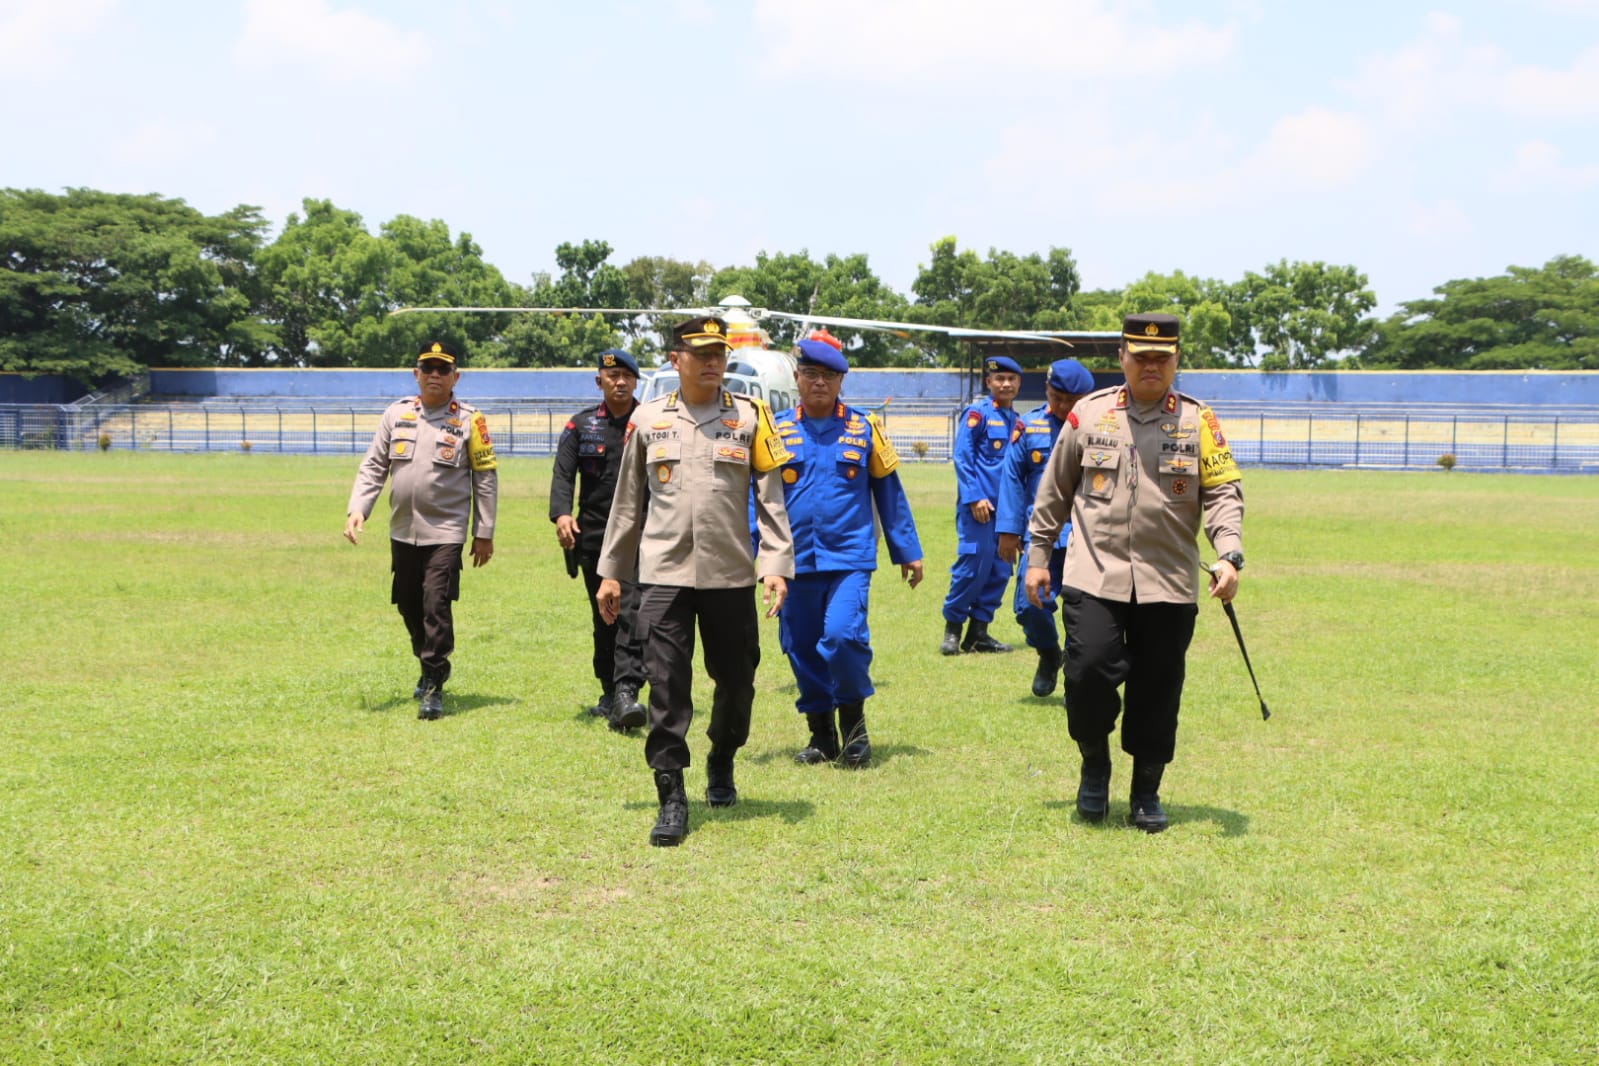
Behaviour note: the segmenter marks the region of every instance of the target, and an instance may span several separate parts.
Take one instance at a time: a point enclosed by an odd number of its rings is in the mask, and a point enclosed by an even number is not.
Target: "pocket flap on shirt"
[[[651,463],[666,462],[676,462],[680,459],[682,442],[674,439],[656,441],[647,445],[646,461]]]

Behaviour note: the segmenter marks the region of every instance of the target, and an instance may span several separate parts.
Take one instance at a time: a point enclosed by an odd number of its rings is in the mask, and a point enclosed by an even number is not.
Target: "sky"
[[[563,242],[607,240],[619,265],[643,254],[745,266],[759,253],[865,254],[877,275],[906,296],[934,241],[949,235],[980,254],[1071,249],[1087,289],[1122,287],[1153,270],[1234,281],[1281,259],[1353,265],[1367,276],[1383,314],[1453,278],[1488,276],[1569,253],[1599,260],[1599,0],[1292,3],[1257,0],[701,0],[522,2],[499,0],[0,0],[0,186],[61,192],[70,187],[177,197],[209,215],[252,204],[277,228],[310,197],[359,213],[371,232],[399,214],[437,220],[471,236],[508,279],[527,285]]]

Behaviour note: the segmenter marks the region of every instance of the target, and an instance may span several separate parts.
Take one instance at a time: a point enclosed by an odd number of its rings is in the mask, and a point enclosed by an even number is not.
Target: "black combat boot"
[[[940,650],[942,655],[948,656],[959,655],[962,649],[960,645],[961,635],[961,622],[947,622]]]
[[[443,679],[432,675],[424,675],[418,717],[423,720],[436,720],[441,717],[443,709],[442,696]]]
[[[1078,815],[1089,823],[1100,823],[1107,817],[1109,788],[1112,766],[1107,738],[1102,737],[1094,742],[1079,742],[1079,748],[1082,755],[1082,765],[1076,803]]]
[[[412,696],[413,699],[420,700],[424,694],[427,680],[425,673],[420,675],[416,683]]]
[[[650,834],[649,843],[653,846],[675,846],[681,843],[687,832],[688,809],[682,770],[656,770],[654,776],[660,805],[658,819]]]
[[[839,735],[834,723],[834,713],[829,711],[824,713],[814,713],[806,715],[810,731],[810,744],[795,755],[795,762],[805,765],[819,765],[832,762],[840,756],[840,744]]]
[[[600,701],[595,705],[589,708],[589,714],[593,716],[603,718],[609,721],[613,713],[614,694],[608,693],[603,695]]]
[[[1168,827],[1168,818],[1161,805],[1158,793],[1165,764],[1135,758],[1133,768],[1128,823],[1148,833],[1159,833]]]
[[[706,798],[709,806],[715,808],[731,807],[739,801],[734,776],[734,751],[723,752],[713,747],[707,758],[707,785]]]
[[[964,652],[989,653],[1007,653],[1012,651],[1012,646],[1001,642],[990,636],[988,632],[988,623],[969,619],[965,640],[960,645],[960,650]]]
[[[864,702],[855,702],[838,707],[839,725],[844,745],[840,757],[841,764],[849,768],[862,768],[870,762],[872,754],[864,716]]]
[[[1038,664],[1032,683],[1031,691],[1035,697],[1046,697],[1055,692],[1059,670],[1062,664],[1062,651],[1058,648],[1052,649],[1040,649],[1038,653]]]
[[[612,730],[621,731],[642,727],[647,721],[646,708],[638,701],[638,687],[630,683],[624,682],[616,686],[609,717]]]

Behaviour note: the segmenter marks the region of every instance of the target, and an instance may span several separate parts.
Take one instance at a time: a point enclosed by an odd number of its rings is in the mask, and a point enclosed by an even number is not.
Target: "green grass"
[[[765,622],[754,735],[739,764],[742,804],[713,813],[703,803],[703,720],[695,727],[690,837],[679,850],[648,848],[655,801],[639,738],[613,735],[583,710],[595,697],[581,584],[566,579],[545,512],[548,462],[505,462],[495,563],[465,575],[446,719],[417,722],[403,628],[388,602],[383,518],[357,549],[338,538],[356,458],[0,453],[8,662],[0,770],[0,1061],[22,1063],[1034,1062],[1591,1062],[1599,1051],[1595,652],[1599,479],[1248,471],[1248,559],[1238,612],[1273,718],[1264,724],[1223,613],[1205,605],[1191,655],[1179,750],[1163,791],[1174,824],[1163,836],[1073,823],[1076,759],[1058,702],[1028,695],[1032,658],[937,655],[954,524],[947,467],[906,470],[929,560],[928,583],[912,592],[880,570],[873,613],[879,695],[867,706],[878,762],[860,773],[792,763],[805,738],[773,622]],[[1127,761],[1118,753],[1111,819],[1124,816]]]

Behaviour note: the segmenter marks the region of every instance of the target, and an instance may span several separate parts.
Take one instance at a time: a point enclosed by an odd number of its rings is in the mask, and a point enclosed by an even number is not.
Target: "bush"
[[[242,440],[240,443],[241,450],[247,453],[251,451],[253,446],[252,442],[248,440]]]
[[[1450,471],[1455,467],[1457,460],[1456,456],[1452,453],[1446,453],[1439,456],[1436,463],[1446,471]]]
[[[929,444],[924,440],[915,440],[911,446],[911,450],[916,456],[918,460],[925,460],[927,454],[929,450]]]
[[[97,442],[100,451],[106,451],[110,449],[112,445],[112,438],[110,434],[106,432],[102,432],[98,435]]]

